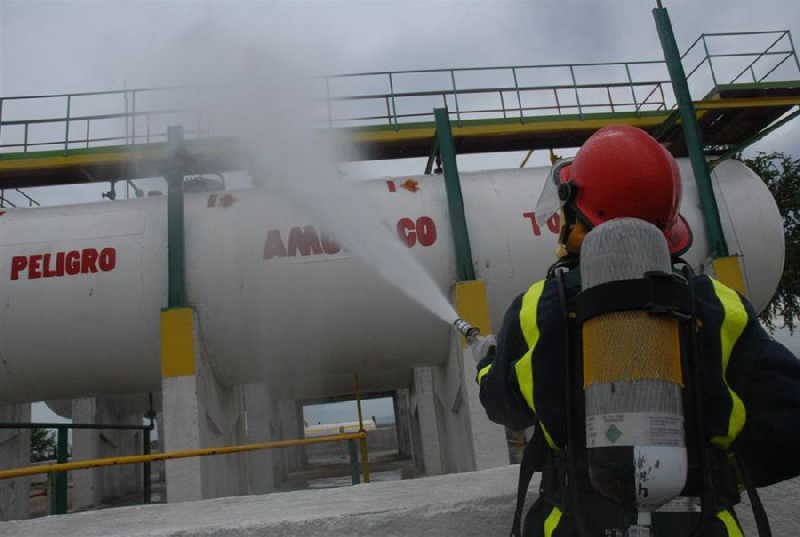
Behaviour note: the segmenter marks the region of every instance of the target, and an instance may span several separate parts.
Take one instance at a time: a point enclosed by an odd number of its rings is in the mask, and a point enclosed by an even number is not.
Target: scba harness
[[[684,423],[688,449],[689,478],[679,497],[652,514],[653,536],[716,536],[737,537],[742,535],[731,508],[739,501],[739,485],[748,490],[761,537],[771,535],[766,516],[754,488],[748,482],[746,469],[737,464],[730,447],[744,423],[744,406],[727,383],[726,374],[731,352],[749,317],[737,293],[708,278],[694,276],[687,266],[680,274],[650,273],[639,279],[609,282],[581,292],[577,268],[555,270],[552,279],[534,284],[523,299],[520,321],[530,347],[526,364],[530,373],[521,373],[518,360],[516,374],[522,392],[538,419],[533,439],[526,446],[521,466],[512,536],[520,536],[525,495],[534,473],[541,472],[540,497],[526,517],[524,535],[553,537],[602,535],[612,537],[629,535],[627,528],[636,525],[636,510],[600,495],[591,484],[586,443],[582,328],[593,318],[616,312],[643,312],[647,315],[676,320],[680,329],[680,365],[684,375],[681,393],[686,419]],[[534,390],[536,372],[546,372],[545,352],[533,356],[544,315],[539,315],[541,307],[552,310],[556,300],[560,311],[561,336],[559,382],[537,383]],[[705,301],[714,300],[720,311],[703,311],[700,320],[696,311],[698,289]],[[619,484],[628,499],[637,493],[634,477],[635,468],[628,468],[629,481]],[[703,356],[698,353],[700,336],[710,352]],[[565,416],[551,410],[556,401],[567,411]],[[552,364],[547,377],[553,376]]]

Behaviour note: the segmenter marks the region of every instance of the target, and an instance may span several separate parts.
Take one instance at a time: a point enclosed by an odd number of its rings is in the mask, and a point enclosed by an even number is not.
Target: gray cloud
[[[255,43],[281,43],[287,62],[300,50],[321,73],[494,65],[658,59],[661,54],[651,13],[654,3],[637,0],[571,0],[363,1],[304,0],[259,2],[179,0],[130,2],[121,0],[0,0],[0,95],[110,89],[168,83],[170,73],[149,64],[179,41],[194,40],[201,44],[213,40],[215,28],[226,27]],[[700,32],[791,29],[800,41],[800,3],[786,0],[763,1],[757,5],[745,0],[667,0],[679,43],[685,48]],[[797,152],[799,128],[795,122],[756,145],[756,149]],[[363,174],[419,173],[423,165],[416,161],[356,165]],[[522,157],[516,154],[481,158],[473,156],[462,158],[466,167],[518,166]],[[43,196],[49,199],[96,199],[105,187],[83,193],[59,191]],[[223,49],[214,61],[236,61],[234,48],[227,59]],[[536,154],[531,164],[546,163],[546,156]],[[744,39],[732,41],[734,46],[749,47]],[[263,35],[274,39],[261,41]]]

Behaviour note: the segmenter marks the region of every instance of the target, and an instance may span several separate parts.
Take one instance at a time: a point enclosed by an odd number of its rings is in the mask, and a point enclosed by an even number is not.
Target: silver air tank
[[[674,319],[652,315],[644,311],[610,312],[590,319],[582,325],[583,364],[586,419],[586,442],[590,481],[595,489],[612,499],[637,509],[642,530],[649,526],[649,514],[678,495],[686,483],[688,466],[682,403],[682,377],[678,322]],[[586,236],[581,251],[581,283],[584,290],[609,282],[642,278],[649,271],[672,272],[671,258],[664,236],[655,226],[641,220],[627,218],[609,221],[597,227]]]

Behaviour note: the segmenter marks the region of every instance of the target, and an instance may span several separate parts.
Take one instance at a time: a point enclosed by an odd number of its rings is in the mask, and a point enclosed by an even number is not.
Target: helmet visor
[[[537,202],[535,210],[535,219],[539,225],[544,225],[547,220],[560,211],[562,203],[559,197],[558,186],[562,182],[560,176],[563,168],[567,165],[571,163],[572,159],[564,159],[552,166],[544,183]]]

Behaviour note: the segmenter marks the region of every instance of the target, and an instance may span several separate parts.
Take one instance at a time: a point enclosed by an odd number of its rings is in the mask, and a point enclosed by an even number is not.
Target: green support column
[[[449,214],[452,227],[456,253],[456,260],[457,272],[459,281],[474,280],[475,275],[462,194],[456,159],[456,153],[447,108],[435,108],[434,112],[436,127],[436,132],[442,164],[448,201]]]
[[[166,178],[168,186],[167,214],[168,228],[168,308],[174,308],[186,306],[185,256],[184,235],[184,194],[183,190],[184,172],[184,160],[183,127],[171,125],[168,129]]]
[[[658,7],[652,10],[678,106],[689,156],[696,182],[712,258],[728,257],[728,247],[723,233],[718,206],[714,194],[708,167],[705,160],[699,127],[685,74],[667,10],[661,6],[660,0],[658,0]]]
[[[67,472],[56,472],[51,474],[50,513],[54,515],[66,514],[68,507],[68,476]],[[68,462],[68,430],[64,427],[57,427],[56,458],[56,463],[64,463]]]
[[[351,479],[352,485],[356,485],[361,483],[360,476],[361,470],[359,461],[358,456],[358,448],[356,444],[355,440],[352,439],[347,441],[348,445],[348,449],[351,468]]]

